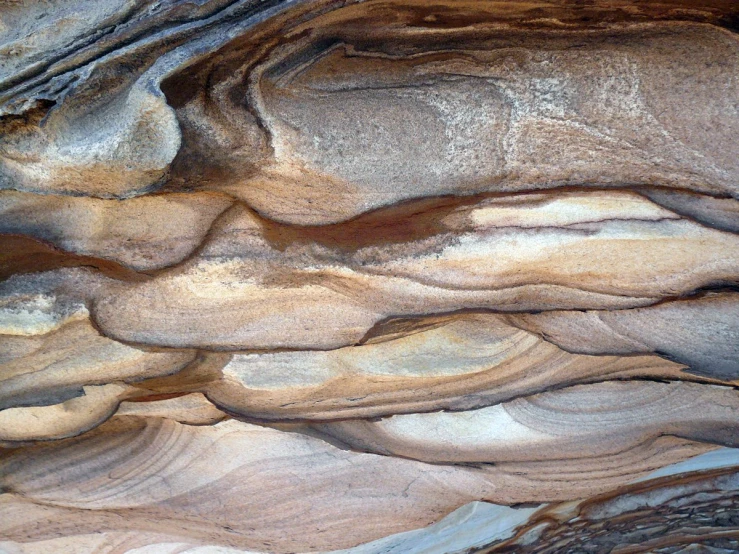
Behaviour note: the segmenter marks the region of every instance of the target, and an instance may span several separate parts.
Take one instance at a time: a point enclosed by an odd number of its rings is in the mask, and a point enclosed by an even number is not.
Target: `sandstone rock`
[[[507,2],[398,0],[32,0],[0,2],[0,551],[15,554],[308,554],[469,554],[473,552],[721,554],[739,551],[738,491],[739,443],[739,4],[732,0],[511,0]]]
[[[377,323],[391,316],[479,309],[522,311],[561,309],[610,309],[642,306],[719,282],[731,282],[739,271],[739,240],[735,234],[706,228],[655,205],[632,192],[602,193],[543,193],[486,200],[416,215],[431,220],[419,229],[387,230],[389,241],[382,241],[384,228],[373,241],[371,233],[351,244],[342,226],[329,230],[318,228],[301,236],[292,228],[265,224],[249,210],[235,206],[218,221],[207,242],[192,259],[147,281],[114,286],[93,303],[94,318],[103,331],[120,340],[164,346],[242,349],[299,348],[333,348],[357,342]],[[175,328],[162,323],[173,318],[189,323]],[[371,223],[355,232],[369,232]]]
[[[557,460],[566,465],[576,467],[577,459],[615,454],[648,442],[659,436],[671,435],[736,447],[739,396],[734,389],[686,383],[667,384],[639,381],[625,383],[608,382],[570,387],[517,399],[490,407],[470,411],[399,415],[376,421],[348,421],[319,425],[318,428],[354,448],[367,451],[431,462],[472,462],[485,463]]]
[[[208,398],[230,412],[257,419],[342,419],[350,417],[374,417],[398,413],[444,409],[459,410],[493,405],[510,399],[580,382],[630,378],[651,379],[687,379],[683,366],[652,356],[593,356],[569,354],[542,340],[505,324],[502,317],[490,313],[418,320],[401,320],[386,328],[387,332],[404,333],[399,337],[379,334],[362,344],[326,351],[309,350],[237,354],[222,368],[222,376],[207,386]]]

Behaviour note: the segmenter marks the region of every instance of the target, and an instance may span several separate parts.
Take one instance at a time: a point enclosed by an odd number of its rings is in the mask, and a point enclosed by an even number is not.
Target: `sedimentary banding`
[[[626,26],[605,31],[518,31],[480,32],[462,45],[453,31],[437,33],[435,40],[399,30],[395,38],[382,28],[374,41],[367,28],[333,25],[312,27],[310,37],[276,49],[251,71],[250,97],[254,109],[271,142],[271,156],[245,158],[259,169],[218,187],[244,199],[271,218],[297,223],[323,223],[350,218],[368,209],[422,196],[539,189],[565,185],[590,186],[657,185],[736,195],[735,182],[739,174],[732,137],[738,132],[735,118],[724,117],[738,101],[733,78],[739,44],[731,33],[697,25],[679,24],[656,27]]]
[[[682,366],[655,356],[591,356],[570,354],[533,335],[505,324],[505,317],[491,314],[464,315],[397,321],[388,333],[395,332],[400,336],[375,336],[367,343],[326,351],[300,351],[237,353],[223,368],[221,376],[206,386],[208,397],[229,412],[264,420],[362,418],[420,411],[473,409],[503,402],[512,398],[583,382],[612,379],[641,378],[672,380],[689,378]]]
[[[146,351],[127,346],[102,336],[85,320],[67,323],[57,330],[43,335],[19,336],[1,335],[4,357],[0,361],[0,410],[8,407],[53,404],[61,398],[73,396],[84,385],[102,385],[118,381],[130,383],[178,372],[195,358],[194,351]]]
[[[511,0],[507,2],[399,0],[55,0],[0,3],[0,551],[15,554],[229,553],[444,554],[459,552],[727,553],[739,550],[736,516],[739,420],[739,200],[739,3],[731,0]]]
[[[523,328],[538,333],[547,340],[571,352],[595,354],[632,354],[654,352],[688,366],[692,372],[725,380],[739,380],[739,307],[737,294],[731,292],[707,294],[679,301],[661,303],[645,309],[618,310],[606,313],[602,311],[568,312],[555,311],[537,314],[511,315],[507,320]]]
[[[0,233],[22,234],[52,243],[62,250],[79,255],[109,259],[136,271],[149,271],[177,264],[191,254],[203,241],[213,222],[232,202],[229,198],[211,194],[188,194],[152,195],[121,201],[79,197],[70,197],[3,191],[0,195]]]
[[[735,468],[703,472],[689,473],[630,486],[575,505],[554,505],[541,510],[532,516],[529,522],[518,530],[517,536],[509,541],[495,541],[486,552],[497,552],[548,553],[563,549],[577,549],[586,545],[590,548],[608,548],[619,543],[618,552],[635,553],[646,548],[651,552],[678,554],[705,552],[724,554],[736,550],[739,545],[739,533],[736,528],[734,510],[738,476]],[[636,527],[639,544],[624,544],[624,537],[632,537]]]
[[[519,462],[568,459],[576,465],[577,459],[611,455],[648,442],[658,436],[671,435],[736,447],[739,394],[734,388],[686,383],[659,383],[635,380],[627,382],[608,382],[576,386],[516,399],[496,406],[469,411],[398,415],[375,421],[351,421],[321,424],[318,428],[350,446],[368,451],[432,462]]]
[[[164,346],[238,349],[303,348],[325,349],[355,343],[376,323],[388,317],[479,309],[517,312],[558,309],[615,309],[641,306],[717,283],[733,283],[739,271],[739,240],[735,234],[708,228],[680,217],[631,192],[547,193],[488,199],[427,215],[437,226],[414,239],[364,244],[349,248],[320,233],[283,241],[283,227],[266,224],[251,212],[236,205],[219,219],[206,244],[188,261],[145,282],[113,284],[94,300],[94,318],[104,332],[120,340]],[[167,321],[185,321],[186,325],[171,326]],[[282,305],[282,312],[274,312],[273,305]]]
[[[515,467],[488,468],[450,467],[341,450],[317,438],[254,426],[232,420],[209,426],[186,426],[168,419],[128,417],[116,418],[84,436],[16,450],[2,459],[2,536],[13,541],[28,537],[29,521],[36,541],[63,535],[115,530],[172,534],[186,541],[214,541],[221,545],[274,552],[290,552],[302,547],[314,550],[349,547],[392,533],[422,527],[475,498],[504,503],[569,499],[602,491],[652,470],[657,462],[663,466],[705,451],[711,447],[675,442],[665,446],[660,456],[638,461],[639,455],[629,457],[629,468],[609,469],[612,478],[593,479],[587,471],[561,474],[559,479],[549,478],[551,487],[544,486],[535,467],[519,470]]]

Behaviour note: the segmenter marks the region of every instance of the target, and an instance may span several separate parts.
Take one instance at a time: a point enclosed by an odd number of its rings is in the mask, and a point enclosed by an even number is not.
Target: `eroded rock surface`
[[[223,553],[445,554],[475,552],[729,553],[739,550],[739,140],[739,6],[730,0],[429,2],[419,0],[317,1],[185,0],[54,0],[0,4],[0,551],[14,554]]]

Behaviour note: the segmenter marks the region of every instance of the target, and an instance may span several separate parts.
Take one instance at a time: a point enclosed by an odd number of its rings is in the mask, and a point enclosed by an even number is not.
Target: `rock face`
[[[499,552],[726,553],[739,551],[739,5],[732,0],[452,1],[52,0],[0,4],[0,551],[15,554],[337,552],[356,554]]]

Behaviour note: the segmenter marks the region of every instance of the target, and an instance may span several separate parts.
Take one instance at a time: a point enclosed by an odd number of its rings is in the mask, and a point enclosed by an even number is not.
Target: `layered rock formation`
[[[0,8],[0,549],[10,553],[343,553],[586,552],[725,553],[739,551],[739,42],[739,6],[729,0],[481,2],[173,0],[6,2]]]

